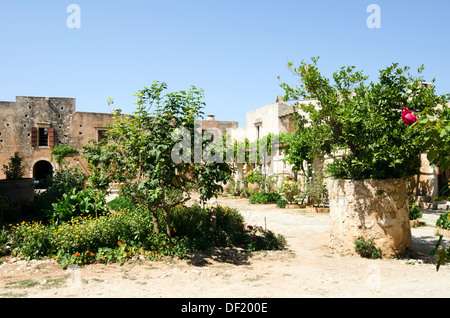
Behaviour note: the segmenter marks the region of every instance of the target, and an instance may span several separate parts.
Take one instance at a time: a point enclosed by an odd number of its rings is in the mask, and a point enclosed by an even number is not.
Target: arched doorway
[[[49,177],[53,176],[53,168],[50,162],[43,160],[36,162],[33,168],[33,177],[36,181],[40,181],[36,188],[39,188],[39,184],[42,184],[45,179],[46,181],[47,177]]]

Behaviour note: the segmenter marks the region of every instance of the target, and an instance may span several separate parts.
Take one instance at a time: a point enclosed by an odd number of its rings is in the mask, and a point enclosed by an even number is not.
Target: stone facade
[[[411,231],[409,219],[409,205],[406,184],[403,180],[394,179],[392,180],[329,180],[330,228],[330,247],[339,253],[354,254],[355,250],[354,242],[358,237],[362,237],[366,240],[374,239],[374,244],[381,249],[382,257],[393,257],[399,255],[404,255],[411,251],[412,245]]]
[[[0,162],[4,164],[15,152],[19,152],[24,159],[23,163],[26,169],[25,176],[31,178],[36,174],[35,167],[45,169],[56,168],[50,159],[50,154],[51,150],[55,145],[60,143],[69,144],[71,141],[70,131],[71,123],[71,116],[75,111],[75,99],[71,98],[22,97],[16,97],[16,102],[0,102]],[[4,177],[3,171],[0,171],[0,179]]]
[[[246,126],[228,130],[231,139],[239,142],[243,142],[247,139],[250,143],[265,137],[270,134],[278,136],[284,133],[295,131],[295,127],[290,117],[293,113],[294,109],[293,105],[284,102],[281,98],[277,98],[276,102],[246,113]],[[279,148],[279,144],[277,142],[274,154],[269,161],[260,165],[254,164],[246,164],[240,163],[236,164],[237,171],[236,178],[241,180],[249,170],[258,169],[262,172],[270,175],[274,174],[285,175],[292,174],[292,166],[283,161],[284,157]]]
[[[79,154],[74,157],[84,171],[88,173],[86,163],[81,156],[82,146],[88,143],[90,139],[99,140],[109,124],[113,123],[113,115],[109,113],[81,112],[76,111],[76,98],[34,97],[26,97],[18,96],[15,102],[0,102],[0,168],[13,156],[15,152],[19,152],[23,158],[23,164],[25,168],[25,178],[41,179],[59,168],[56,163],[52,160],[51,151],[54,146],[61,144],[72,146],[80,150]],[[202,128],[214,128],[223,133],[228,129],[238,128],[238,122],[217,121],[211,115],[207,120],[201,120]],[[5,178],[4,172],[0,169],[0,180]]]

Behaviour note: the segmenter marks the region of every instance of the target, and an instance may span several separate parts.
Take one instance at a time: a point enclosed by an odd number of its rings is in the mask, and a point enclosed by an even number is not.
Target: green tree
[[[8,180],[19,180],[23,178],[25,172],[24,168],[22,164],[23,158],[21,157],[19,152],[15,152],[15,154],[14,155],[10,157],[8,164],[4,164],[3,166],[3,170],[6,176],[7,181]]]
[[[316,151],[334,158],[334,162],[328,165],[328,170],[333,177],[339,179],[377,179],[400,178],[416,174],[420,166],[420,155],[425,147],[420,131],[411,130],[401,119],[402,107],[419,113],[428,107],[435,107],[440,98],[433,91],[419,85],[423,80],[420,76],[424,67],[419,68],[417,77],[410,75],[408,67],[400,67],[395,63],[379,72],[379,82],[368,82],[368,77],[361,71],[355,71],[355,66],[343,67],[334,73],[332,81],[321,74],[317,66],[318,58],[313,58],[311,63],[302,62],[297,69],[290,62],[288,66],[300,79],[300,85],[294,86],[284,83],[280,84],[286,91],[285,100],[304,100],[298,106],[300,119],[311,128],[301,130],[298,139],[304,143],[310,133]],[[308,159],[310,155],[310,149],[303,155],[299,154],[299,158]]]
[[[431,164],[435,166],[439,166],[442,170],[450,169],[450,109],[449,105],[450,93],[440,97],[435,106],[425,108],[418,116],[418,120],[415,124],[411,126],[411,129],[422,133],[427,153],[427,157]],[[450,261],[450,247],[446,247],[442,246],[443,235],[440,237],[435,247],[430,253],[436,256],[437,260],[437,270],[439,270],[440,266],[444,265]],[[448,200],[450,197],[449,183],[441,189],[440,196],[437,200]],[[432,85],[430,90],[434,91],[434,85]]]
[[[160,226],[157,214],[158,209],[164,210],[166,218],[166,234],[171,238],[171,209],[177,205],[189,200],[192,191],[197,190],[200,194],[200,200],[205,201],[217,195],[222,188],[218,182],[227,182],[231,174],[231,168],[224,162],[206,162],[195,158],[196,152],[192,150],[192,141],[196,137],[195,125],[196,119],[203,115],[203,92],[192,86],[189,91],[165,93],[167,87],[166,83],[154,82],[150,88],[145,88],[137,92],[137,110],[131,115],[122,115],[116,111],[114,117],[114,122],[107,133],[107,137],[99,142],[92,141],[84,147],[84,155],[88,161],[90,168],[95,170],[97,176],[102,176],[104,183],[113,181],[124,184],[123,191],[147,205],[152,216],[156,234],[160,234]],[[189,141],[180,149],[178,161],[173,159],[174,149],[184,140]],[[199,145],[205,145],[203,138]]]

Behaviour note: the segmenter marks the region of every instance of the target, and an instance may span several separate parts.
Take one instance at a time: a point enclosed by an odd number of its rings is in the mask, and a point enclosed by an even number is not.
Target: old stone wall
[[[374,239],[374,244],[381,249],[383,257],[390,257],[407,254],[412,248],[411,231],[409,219],[409,209],[406,183],[402,180],[397,179],[391,180],[337,180],[329,179],[328,184],[330,211],[330,246],[339,253],[354,254],[355,250],[354,241],[361,236],[366,240]]]
[[[51,158],[50,154],[52,145],[59,143],[67,143],[70,138],[69,132],[70,128],[70,116],[75,110],[75,98],[57,98],[18,96],[15,102],[0,102],[0,162],[4,163],[18,150],[24,159],[23,164],[25,168],[25,177],[33,177],[33,167],[36,162],[43,160],[50,162]],[[52,129],[51,136],[48,144],[44,146],[32,145],[33,129],[37,129],[36,135],[39,128]],[[0,179],[5,177],[3,171],[0,171]]]

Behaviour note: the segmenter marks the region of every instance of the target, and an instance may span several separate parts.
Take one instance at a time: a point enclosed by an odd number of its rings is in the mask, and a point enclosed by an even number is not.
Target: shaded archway
[[[33,168],[33,178],[37,181],[42,184],[44,180],[45,180],[49,177],[53,176],[53,168],[50,162],[43,160],[36,162]]]

